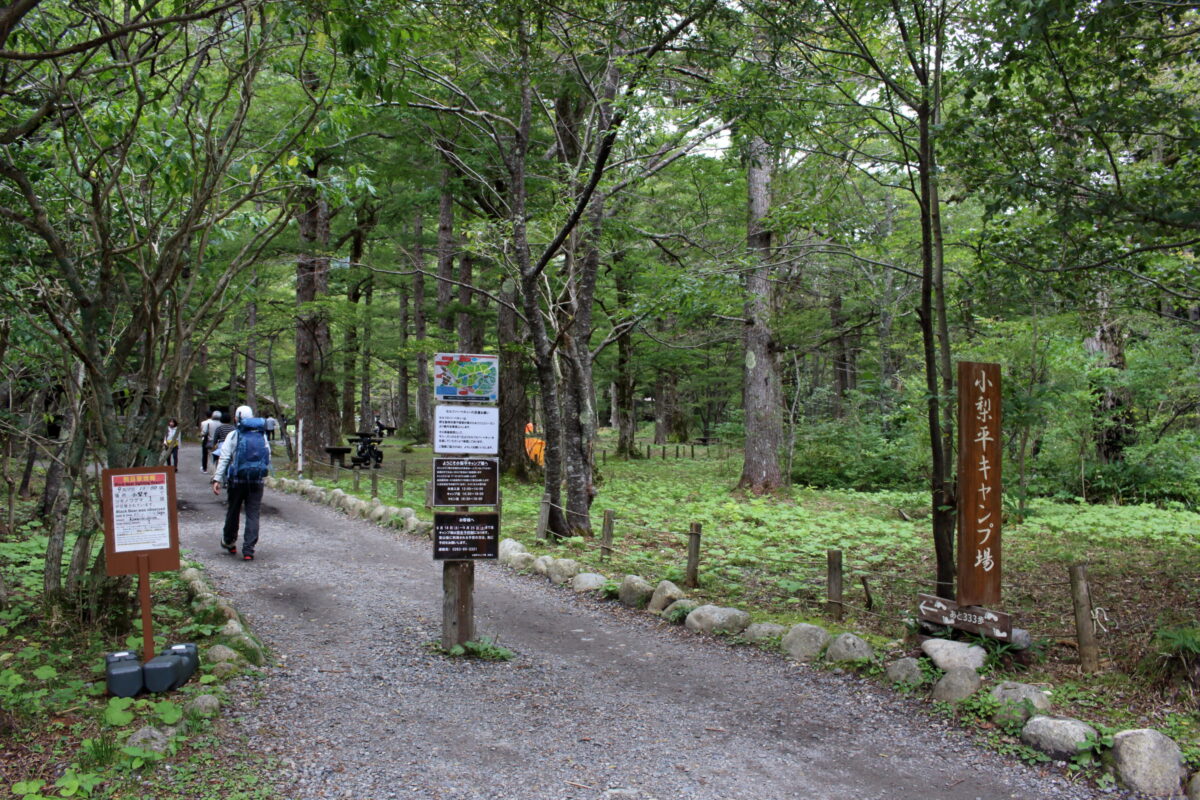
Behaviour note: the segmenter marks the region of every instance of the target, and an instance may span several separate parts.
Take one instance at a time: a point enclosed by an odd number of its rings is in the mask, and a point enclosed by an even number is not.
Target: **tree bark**
[[[347,292],[347,301],[350,306],[350,310],[343,334],[341,412],[341,433],[349,437],[357,432],[356,417],[357,396],[358,392],[357,369],[359,344],[358,327],[361,316],[358,305],[362,296],[362,282],[348,281]],[[363,417],[363,425],[366,426],[366,417]],[[353,257],[351,263],[359,263]]]
[[[770,266],[771,232],[765,228],[765,219],[770,209],[770,153],[766,141],[756,136],[751,141],[748,150],[748,252],[752,263],[746,277],[743,400],[745,415],[744,465],[738,487],[755,494],[774,492],[783,485],[779,462],[779,450],[783,443],[783,426],[781,410],[781,387],[771,324],[773,299]]]
[[[418,441],[431,441],[433,420],[432,396],[426,338],[427,330],[425,307],[424,253],[421,240],[423,235],[423,216],[418,210],[414,227],[414,258],[416,270],[413,276],[413,286],[412,291],[414,334],[418,350],[416,358],[416,377],[417,385],[416,394],[417,418],[415,432]]]
[[[442,168],[440,189],[437,240],[437,316],[438,326],[447,333],[453,333],[455,329],[455,318],[451,308],[455,288],[452,282],[454,275],[454,200],[451,188],[452,169],[448,166]],[[443,142],[442,148],[450,147],[449,143]]]
[[[512,278],[506,278],[501,287],[499,299],[497,333],[500,357],[500,385],[499,392],[500,440],[499,455],[502,472],[517,480],[528,483],[531,479],[530,464],[524,448],[525,426],[531,419],[525,389],[528,378],[527,359],[519,331],[519,319],[515,309],[517,298],[517,284]]]

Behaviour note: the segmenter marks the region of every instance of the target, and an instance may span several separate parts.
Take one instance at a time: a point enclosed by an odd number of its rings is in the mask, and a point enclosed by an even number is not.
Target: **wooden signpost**
[[[499,453],[499,409],[494,405],[498,400],[499,357],[495,356],[452,353],[435,355],[435,396],[440,403],[435,409],[434,453],[449,457],[436,459],[429,495],[432,506],[454,506],[456,513],[439,512],[434,515],[434,559],[443,563],[443,625],[442,646],[447,649],[474,639],[474,560],[497,558],[500,526],[497,459],[477,457]],[[498,509],[490,512],[471,512],[470,506],[491,506]]]
[[[154,649],[149,582],[150,572],[179,570],[180,564],[174,468],[160,466],[102,470],[102,501],[104,517],[106,566],[108,576],[137,574],[139,578],[139,597],[143,627],[143,659],[148,660],[154,657]]]
[[[1012,619],[1010,615],[984,607],[1001,601],[1001,377],[999,363],[958,362],[958,431],[959,439],[957,519],[958,579],[957,600],[922,594],[917,597],[920,620],[964,630],[1004,641],[1012,641]]]

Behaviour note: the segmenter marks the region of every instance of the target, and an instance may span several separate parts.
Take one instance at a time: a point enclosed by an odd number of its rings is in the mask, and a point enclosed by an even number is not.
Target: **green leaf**
[[[179,721],[183,714],[182,708],[175,702],[168,700],[164,700],[155,704],[154,709],[155,713],[164,724],[171,725]]]
[[[34,670],[33,675],[40,680],[47,681],[57,676],[57,670],[48,665],[44,665]]]
[[[105,711],[104,719],[107,724],[116,727],[120,727],[129,724],[134,718],[134,714],[128,709],[133,703],[133,698],[111,698]]]

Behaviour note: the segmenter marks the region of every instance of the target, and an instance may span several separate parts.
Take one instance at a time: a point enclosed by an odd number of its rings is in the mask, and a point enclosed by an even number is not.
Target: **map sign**
[[[444,401],[496,403],[498,399],[499,371],[499,357],[495,355],[440,353],[435,355],[434,368],[435,399]]]

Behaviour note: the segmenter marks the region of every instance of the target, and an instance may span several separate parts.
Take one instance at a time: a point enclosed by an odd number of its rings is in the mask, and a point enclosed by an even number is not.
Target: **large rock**
[[[909,686],[921,686],[925,681],[925,676],[918,659],[911,657],[907,657],[896,660],[887,666],[885,674],[890,683]]]
[[[209,648],[206,652],[205,662],[214,664],[225,662],[231,662],[236,663],[244,660],[234,649],[222,644],[218,644]]]
[[[1088,738],[1096,735],[1095,729],[1086,723],[1076,719],[1038,715],[1031,718],[1025,725],[1020,736],[1024,743],[1058,760],[1068,760],[1075,756]]]
[[[874,655],[873,649],[864,640],[852,633],[842,633],[829,644],[825,652],[824,659],[831,663],[859,661],[872,659]]]
[[[168,735],[152,726],[145,726],[132,734],[126,742],[126,746],[162,753],[166,751],[170,743]]]
[[[532,565],[533,571],[540,575],[547,576],[549,573],[549,565],[554,559],[550,556],[543,555],[535,558]]]
[[[683,599],[686,595],[679,587],[670,581],[664,580],[657,585],[646,609],[653,613],[660,613],[677,600]]]
[[[604,575],[596,573],[580,573],[572,578],[570,586],[574,591],[582,593],[589,592],[596,592],[602,590],[607,583],[607,579]]]
[[[822,627],[805,623],[800,623],[793,626],[784,637],[781,644],[783,651],[793,658],[799,661],[810,661],[818,657],[830,640],[830,634]]]
[[[931,696],[936,701],[955,703],[959,702],[974,694],[981,686],[982,680],[979,674],[975,669],[968,667],[954,667],[947,671],[937,682],[934,686]]]
[[[219,698],[215,695],[206,693],[198,695],[188,702],[184,710],[190,714],[202,717],[211,717],[215,716],[219,713],[221,706]]]
[[[1188,800],[1200,800],[1200,770],[1190,778],[1187,787],[1187,794]]]
[[[751,623],[742,633],[742,637],[753,642],[764,642],[775,638],[780,639],[786,634],[788,630],[785,626],[774,623]]]
[[[577,561],[570,559],[553,559],[548,566],[547,574],[552,582],[557,585],[561,585],[566,583],[581,572],[581,566]]]
[[[510,567],[517,570],[527,570],[532,569],[534,564],[537,559],[533,554],[526,552],[522,552],[511,555],[508,562]]]
[[[672,622],[681,623],[685,621],[687,616],[695,609],[699,607],[700,603],[694,599],[687,598],[678,600],[667,607],[660,615],[665,619]]]
[[[1135,729],[1120,732],[1114,736],[1112,751],[1117,772],[1122,782],[1129,788],[1142,793],[1155,796],[1177,795],[1180,791],[1181,779],[1186,776],[1180,748],[1171,738],[1154,729]]]
[[[203,581],[203,573],[199,570],[193,567],[183,569],[179,574],[179,576],[184,582]]]
[[[618,597],[621,603],[632,608],[644,608],[652,597],[654,589],[644,578],[634,575],[626,575],[620,586]]]
[[[921,649],[933,662],[938,668],[948,672],[955,668],[967,667],[977,670],[983,667],[987,653],[982,647],[965,643],[942,639],[928,639],[921,644]]]
[[[686,627],[694,632],[712,634],[737,634],[744,630],[750,624],[751,620],[749,613],[738,609],[716,606],[709,603],[698,607],[689,613],[685,621]]]
[[[1045,714],[1051,710],[1051,703],[1046,691],[1036,686],[1017,682],[1005,681],[994,687],[990,692],[1000,705],[991,720],[1002,727],[1013,725],[1023,726],[1028,719],[1036,714]]]
[[[523,553],[527,552],[526,547],[520,542],[511,538],[505,538],[499,543],[498,550],[498,560],[503,564],[510,564],[512,556],[518,553]]]

